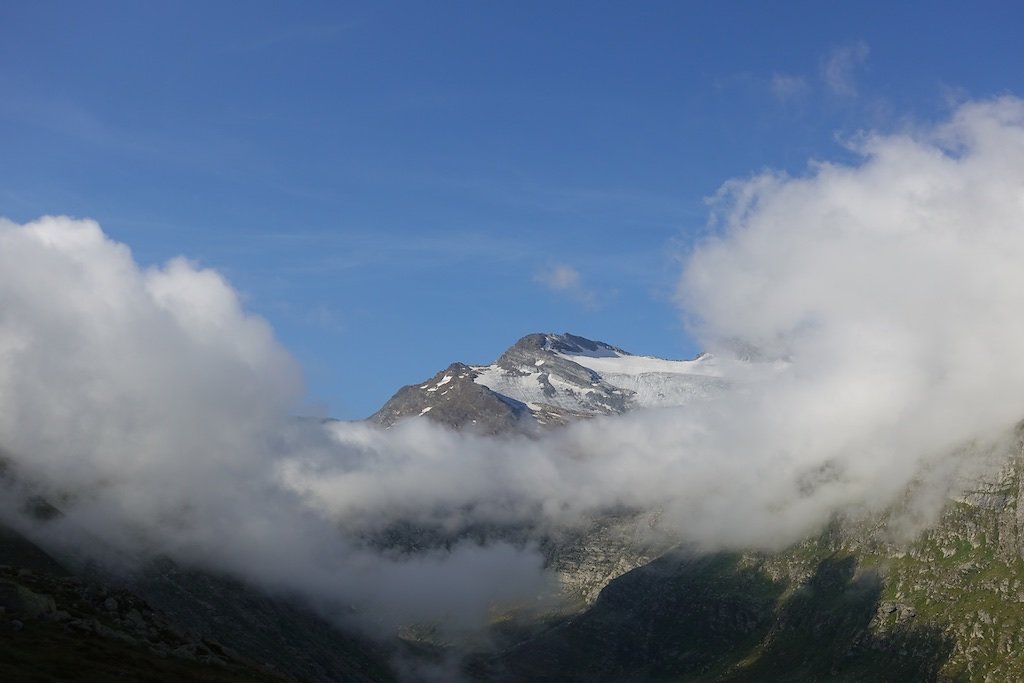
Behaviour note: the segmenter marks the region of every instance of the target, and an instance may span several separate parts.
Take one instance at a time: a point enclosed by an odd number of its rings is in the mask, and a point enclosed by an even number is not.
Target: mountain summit
[[[729,386],[715,358],[707,353],[690,360],[672,360],[633,354],[606,343],[571,334],[534,333],[522,337],[491,364],[472,366],[457,362],[422,383],[407,386],[398,391],[370,420],[387,427],[404,418],[424,417],[458,429],[469,429],[491,434],[513,431],[532,431],[562,425],[574,419],[619,414],[638,408],[681,405]]]

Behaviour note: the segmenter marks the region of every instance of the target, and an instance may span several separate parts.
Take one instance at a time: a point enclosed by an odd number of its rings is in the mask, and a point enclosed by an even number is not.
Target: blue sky
[[[707,199],[727,180],[774,167],[799,175],[811,160],[851,160],[841,141],[865,129],[889,130],[943,118],[956,102],[1006,93],[1024,95],[1024,45],[1019,38],[1024,12],[1016,3],[680,3],[271,3],[5,2],[0,17],[0,214],[20,222],[51,213],[94,218],[147,265],[181,254],[224,273],[305,366],[311,411],[346,418],[365,417],[402,385],[423,379],[455,360],[486,363],[524,333],[568,330],[643,353],[688,358],[701,349],[688,337],[673,299],[681,254],[707,231]]]

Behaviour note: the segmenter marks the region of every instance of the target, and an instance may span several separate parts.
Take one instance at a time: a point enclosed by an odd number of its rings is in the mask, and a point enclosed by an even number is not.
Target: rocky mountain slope
[[[490,365],[473,366],[455,363],[423,383],[404,387],[369,419],[386,427],[404,418],[422,416],[458,429],[469,429],[492,434],[514,430],[531,431],[565,424],[574,419],[622,413],[635,408],[682,405],[726,388],[730,385],[716,359],[706,354],[687,362],[634,355],[610,345],[570,334],[530,334],[519,340]]]
[[[123,680],[170,681],[190,680],[223,683],[249,681],[270,683],[295,680],[194,631],[188,630],[133,592],[75,574],[12,529],[2,528],[0,532],[0,676],[5,681],[88,681]]]

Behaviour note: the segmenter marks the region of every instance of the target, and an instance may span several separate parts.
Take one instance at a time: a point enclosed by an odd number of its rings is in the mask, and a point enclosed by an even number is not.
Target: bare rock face
[[[587,527],[552,538],[547,545],[549,564],[557,575],[561,589],[569,600],[568,606],[579,608],[594,605],[604,587],[616,578],[645,565],[667,552],[675,545],[675,541],[657,529],[658,517],[656,513],[617,512],[603,515],[592,520]]]
[[[493,365],[481,369],[481,381],[493,383],[509,393],[534,398],[528,402],[544,408],[535,409],[564,415],[568,418],[601,415],[620,414],[631,408],[634,392],[614,386],[603,379],[600,373],[578,362],[571,360],[566,356],[618,357],[631,355],[621,349],[573,335],[532,334],[524,337],[502,354]]]
[[[552,335],[527,335],[506,351],[492,365],[476,366],[454,363],[425,382],[401,388],[370,420],[387,428],[402,419],[420,417],[457,429],[492,435],[514,433],[534,433],[547,427],[562,426],[576,419],[625,412],[631,392],[621,390],[602,381],[596,372],[556,354],[549,343]],[[577,347],[559,343],[558,348],[570,350]]]
[[[455,429],[491,435],[516,431],[529,431],[537,426],[526,405],[512,398],[494,392],[475,381],[479,373],[475,369],[460,363],[454,363],[423,383],[403,387],[376,413],[368,419],[382,426],[389,427],[404,418],[423,417]]]

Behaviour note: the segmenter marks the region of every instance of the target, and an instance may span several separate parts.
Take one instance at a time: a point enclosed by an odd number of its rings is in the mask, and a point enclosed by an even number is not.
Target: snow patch
[[[437,384],[436,386],[427,389],[428,392],[433,392],[437,391],[441,387],[449,383],[453,379],[451,375],[445,375]]]
[[[598,357],[586,355],[575,355],[557,354],[560,356],[597,372],[603,376],[607,374],[635,375],[645,373],[660,373],[722,377],[722,369],[716,358],[707,353],[693,360],[669,360],[655,357],[629,355],[610,357]]]

